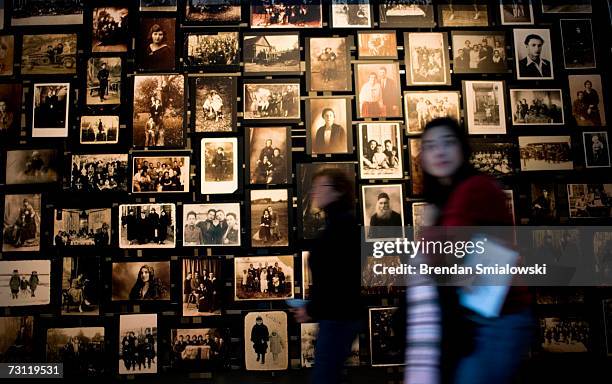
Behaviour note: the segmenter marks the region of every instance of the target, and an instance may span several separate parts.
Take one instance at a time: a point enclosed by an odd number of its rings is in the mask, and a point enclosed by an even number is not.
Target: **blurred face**
[[[226,217],[226,221],[228,225],[230,228],[234,226],[235,224],[235,217],[234,219],[233,215],[229,215]]]
[[[216,219],[220,221],[224,220],[225,219],[225,215],[224,212],[220,211],[217,211],[216,214]]]
[[[539,58],[541,54],[543,43],[541,40],[531,38],[528,42],[526,46],[527,47],[528,55],[533,58]]]
[[[584,84],[585,88],[585,89],[590,90],[592,88],[592,84],[589,82],[587,82]]]
[[[426,132],[422,139],[422,164],[424,171],[437,178],[447,178],[453,176],[460,167],[464,161],[460,141],[448,127],[440,126],[431,129]]]
[[[334,122],[335,119],[334,112],[329,110],[323,115],[324,120],[326,125],[331,126]]]
[[[6,103],[4,101],[0,101],[0,110],[1,112],[5,112],[6,110]]]
[[[377,200],[376,208],[377,212],[382,213],[388,212],[390,208],[389,199],[388,199],[384,197]]]
[[[164,35],[165,34],[161,31],[155,31],[157,32],[153,32],[151,37],[154,44],[159,44],[162,42]]]
[[[209,220],[213,220],[215,216],[215,212],[213,211],[209,211],[207,215],[207,217]]]
[[[392,149],[392,144],[390,142],[386,142],[385,144],[385,148],[387,151],[391,151]]]
[[[314,206],[320,209],[324,208],[331,203],[337,200],[341,196],[333,187],[332,181],[326,176],[322,176],[315,179],[312,186],[311,191],[311,201]]]
[[[188,218],[188,224],[190,225],[194,225],[196,220],[196,217],[193,215],[189,215]]]
[[[150,278],[149,270],[146,268],[142,268],[141,271],[141,278],[143,282],[148,282]]]
[[[386,78],[386,70],[382,69],[380,69],[379,68],[378,73],[379,78],[383,79]]]

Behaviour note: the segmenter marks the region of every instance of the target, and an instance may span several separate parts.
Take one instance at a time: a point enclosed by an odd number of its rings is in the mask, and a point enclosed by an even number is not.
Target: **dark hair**
[[[190,211],[188,212],[186,217],[189,218],[189,216],[193,215],[196,219],[197,217],[197,216],[196,212],[192,211]]]
[[[388,199],[386,200],[390,200],[390,199],[389,195],[385,192],[380,192],[382,193],[379,193],[377,197],[377,201],[383,198]]]
[[[328,167],[320,170],[315,173],[312,178],[312,184],[317,179],[323,177],[327,177],[335,190],[341,194],[337,202],[341,205],[354,209],[355,207],[355,189],[354,182],[349,175],[347,175],[342,169]]]
[[[524,41],[524,45],[528,45],[530,40],[535,39],[541,41],[542,44],[544,44],[545,40],[540,36],[536,34],[531,34],[527,35]]]
[[[333,114],[335,118],[335,113],[333,109],[331,108],[324,108],[321,114],[321,115],[323,119],[326,113],[331,111]]]
[[[149,31],[148,37],[151,41],[152,39],[152,34],[155,32],[162,32],[163,34],[163,38],[161,42],[165,42],[167,35],[166,37],[166,33],[163,29],[159,24],[156,24],[152,25]]]

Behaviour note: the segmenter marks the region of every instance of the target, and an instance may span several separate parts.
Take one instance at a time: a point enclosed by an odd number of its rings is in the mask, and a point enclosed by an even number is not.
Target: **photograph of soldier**
[[[158,353],[158,347],[157,338],[158,334],[157,323],[157,314],[131,314],[127,315],[120,315],[119,326],[119,346],[118,373],[123,375],[128,374],[132,375],[134,374],[157,373]]]
[[[57,150],[53,149],[23,149],[19,150],[7,150],[6,155],[6,185],[53,183],[58,181],[58,172],[57,168],[58,156]]]
[[[128,171],[128,154],[93,154],[91,155],[72,155],[71,182],[72,190],[78,192],[119,191],[127,191]]]
[[[516,69],[517,79],[521,80],[544,79],[554,79],[554,74],[551,44],[550,29],[513,29]]]
[[[588,352],[590,348],[590,328],[588,323],[580,319],[547,317],[540,319],[540,342],[543,351],[549,353]]]
[[[296,32],[262,32],[260,33],[245,33],[243,36],[244,73],[273,74],[280,74],[289,72],[300,73],[300,49],[299,34]]]
[[[92,52],[127,52],[130,38],[128,19],[129,13],[129,9],[125,7],[100,7],[93,9],[92,34]]]
[[[294,80],[290,80],[285,83],[272,83],[260,81],[256,82],[244,82],[244,103],[243,107],[244,113],[244,119],[265,120],[291,120],[300,119],[300,83]]]
[[[176,35],[176,18],[146,18],[144,17],[140,19],[140,26],[139,33],[136,39],[138,43],[138,49],[137,64],[141,70],[158,71],[171,71],[175,69]]]
[[[470,26],[479,27],[485,27],[489,25],[488,16],[488,9],[487,5],[479,4],[479,1],[472,1],[471,4],[465,4],[465,1],[457,1],[449,0],[449,4],[445,5],[438,5],[438,18],[441,27],[466,27]]]
[[[14,58],[14,36],[10,35],[0,36],[0,76],[13,76]]]
[[[560,89],[510,89],[510,98],[513,111],[512,121],[514,125],[560,125],[564,124],[564,120],[562,92]]]
[[[240,0],[187,0],[185,3],[185,20],[189,22],[201,22],[234,23],[239,23],[241,20],[241,11]]]
[[[289,245],[289,212],[288,207],[289,191],[286,189],[268,189],[264,190],[250,190],[250,197],[251,229],[251,245],[254,247],[280,247]]]
[[[404,326],[403,322],[401,323],[399,312],[397,307],[388,307],[384,308],[369,308],[369,337],[371,356],[371,366],[383,366],[404,365],[404,350],[402,342],[399,337],[402,333],[398,327]]]
[[[87,105],[120,105],[122,65],[121,58],[117,57],[105,57],[103,58],[91,58],[88,60],[87,73],[87,88],[86,101]]]
[[[51,264],[50,260],[21,260],[17,261],[0,261],[0,307],[46,305],[50,303],[50,289],[51,275],[50,277]]]
[[[33,328],[34,316],[4,316],[0,318],[0,361],[7,363],[19,363],[32,361],[34,344],[33,339]]]
[[[612,217],[612,188],[612,184],[568,184],[567,187],[569,210],[569,214],[570,218],[608,218]]]
[[[80,140],[81,144],[114,144],[118,143],[119,125],[119,116],[101,115],[82,115],[80,121],[80,132],[81,130]]]
[[[47,329],[46,338],[46,362],[53,363],[63,363],[63,369],[64,377],[94,377],[105,373],[105,353],[104,349],[105,341],[105,332],[104,327],[77,327],[73,328],[51,328]]]
[[[505,86],[503,81],[463,81],[463,92],[465,111],[468,129],[469,134],[506,134],[506,128],[504,90]]]
[[[585,157],[585,163],[587,168],[606,167],[610,167],[611,163],[608,136],[607,131],[599,131],[597,132],[583,132],[583,142]]]
[[[322,7],[321,0],[288,0],[280,1],[254,0],[250,2],[250,22],[251,28],[322,28]]]
[[[460,111],[459,100],[459,92],[453,91],[406,91],[404,94],[404,106],[407,124],[407,133],[414,134],[422,133],[427,123],[435,118],[448,117],[459,120]]]
[[[172,12],[177,11],[177,0],[140,0],[140,8],[139,6],[140,11],[166,12]]]
[[[135,155],[133,158],[132,179],[132,193],[164,193],[189,192],[189,174],[190,160],[189,156],[178,156],[174,157],[158,156],[139,156]]]
[[[447,38],[447,34],[442,32],[404,32],[405,59],[407,66],[408,73],[406,80],[408,85],[446,85],[450,84],[450,70]]]
[[[363,210],[363,221],[366,233],[366,240],[370,241],[377,239],[393,239],[403,237],[404,229],[403,194],[401,184],[388,184],[384,185],[361,185]]]
[[[218,32],[214,34],[205,34],[201,33],[193,34],[187,34],[186,39],[186,46],[187,56],[184,65],[190,67],[205,68],[209,70],[214,69],[227,69],[234,68],[238,69],[240,59],[239,32]]]
[[[591,19],[561,19],[560,22],[562,42],[563,44],[564,66],[567,69],[591,69],[596,67],[596,57],[593,37]]]
[[[507,72],[507,57],[505,37],[505,32],[473,32],[453,31],[452,35],[453,57],[454,61],[453,70],[456,73],[503,73]]]
[[[378,5],[380,17],[379,23],[381,28],[396,27],[407,27],[411,28],[422,27],[435,27],[434,14],[434,7],[431,0],[395,0],[393,1],[386,1]]]
[[[283,370],[288,368],[288,345],[287,316],[285,312],[279,311],[270,311],[268,312],[253,312],[247,313],[244,320],[245,360],[245,365],[247,370]]]
[[[170,300],[170,261],[156,261],[142,262],[114,262],[112,266],[112,301],[132,301],[155,300]]]
[[[572,75],[568,76],[569,86],[572,103],[572,113],[578,126],[591,126],[600,127],[606,125],[605,111],[603,99],[603,90],[601,76],[596,74],[589,75]]]
[[[185,204],[183,210],[183,246],[240,246],[240,203],[217,203],[215,204]]]
[[[224,299],[223,284],[221,280],[221,260],[214,258],[204,258],[196,259],[184,258],[182,262],[182,288],[183,286],[182,304],[183,316],[200,316],[221,315],[222,303]]]
[[[111,208],[101,208],[99,209],[54,209],[54,235],[53,244],[58,247],[75,246],[91,246],[102,247],[110,245],[110,238]]]
[[[573,170],[573,165],[571,143],[571,136],[519,136],[520,158],[522,171],[537,171],[560,170]]]
[[[21,75],[46,74],[76,74],[77,34],[35,34],[31,35],[24,35],[22,43],[21,70]]]
[[[370,1],[368,0],[332,0],[331,4],[332,24],[333,28],[370,28],[372,25],[372,17]]]
[[[61,301],[61,311],[62,315],[87,315],[96,316],[99,314],[100,292],[100,261],[98,257],[81,256],[83,257],[62,257],[62,264]]]
[[[251,127],[247,129],[248,145],[249,171],[251,184],[287,184],[291,178],[291,148],[290,131],[290,127]]]
[[[230,346],[229,329],[217,328],[183,328],[183,329],[171,329],[171,363],[174,368],[190,371],[194,369],[215,370],[230,368]]]
[[[119,244],[120,248],[175,248],[175,243],[176,217],[174,204],[128,204],[119,206],[120,221],[119,232]]]
[[[402,117],[399,65],[395,62],[381,61],[377,63],[355,63],[356,88],[358,89],[357,100],[358,109],[357,116],[361,118]]]
[[[514,25],[533,24],[534,22],[532,0],[500,0],[500,12],[502,25]]]
[[[403,177],[402,138],[400,131],[400,127],[398,123],[361,123],[358,127],[358,139],[360,159],[360,177],[363,179],[373,179],[384,178],[386,179]]]
[[[199,76],[194,80],[195,84],[195,132],[218,132],[231,131],[234,129],[237,116],[236,105],[237,81],[236,77],[230,76],[207,76]]]
[[[201,194],[207,194],[224,193],[222,194],[234,193],[238,188],[238,139],[234,137],[220,137],[216,138],[203,138],[201,141],[201,159],[202,163],[200,168]]]
[[[350,43],[348,38],[334,37],[309,37],[306,41],[306,48],[307,52],[306,63],[307,86],[309,91],[351,91],[350,61]]]
[[[34,84],[32,131],[32,137],[68,137],[68,122],[70,99],[70,83],[49,83],[47,84]]]
[[[60,0],[52,2],[45,0],[12,0],[11,26],[50,25],[83,24],[83,16],[84,0]]]
[[[398,59],[397,48],[397,37],[395,31],[358,31],[358,53],[359,59]]]
[[[2,251],[6,252],[25,251],[38,251],[40,248],[41,198],[40,194],[22,194],[18,195],[5,195],[4,216],[3,243]]]

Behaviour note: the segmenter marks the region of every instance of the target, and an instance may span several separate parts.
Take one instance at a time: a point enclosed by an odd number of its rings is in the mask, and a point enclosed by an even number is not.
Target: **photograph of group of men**
[[[126,248],[159,247],[167,247],[171,248],[175,246],[175,204],[130,204],[128,205],[120,205],[120,225],[119,230],[120,248]]]

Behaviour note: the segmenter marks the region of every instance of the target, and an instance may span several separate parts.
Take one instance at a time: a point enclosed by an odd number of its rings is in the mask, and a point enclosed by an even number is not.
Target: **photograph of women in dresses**
[[[176,18],[140,18],[140,32],[137,38],[139,45],[138,51],[139,55],[138,60],[139,67],[143,70],[160,71],[164,70],[171,71],[175,69],[175,50]]]
[[[250,181],[251,184],[285,184],[291,182],[291,144],[290,127],[252,127],[247,128],[248,146],[247,154],[249,163]]]
[[[289,212],[288,207],[289,191],[286,189],[268,189],[264,190],[251,190],[250,196],[251,228],[251,245],[254,247],[280,247],[289,245]]]
[[[606,115],[604,107],[603,94],[603,90],[601,76],[597,74],[592,74],[588,75],[572,75],[568,76],[569,86],[572,103],[572,113],[578,126],[591,126],[600,127],[606,125]]]
[[[148,262],[115,262],[112,266],[112,301],[118,301],[166,300],[170,300],[170,261],[150,261]]]
[[[4,216],[3,243],[2,250],[5,252],[16,252],[39,251],[40,249],[41,198],[41,194],[33,194],[29,195],[5,195]]]
[[[294,260],[293,255],[286,255],[282,256],[271,256],[237,257],[234,260],[234,268],[235,272],[234,281],[234,299],[238,301],[247,300],[279,300],[293,298],[295,293],[293,287],[295,278],[294,267]]]
[[[97,316],[99,313],[100,295],[100,261],[98,257],[92,257],[90,255],[77,257],[62,257],[61,310],[62,315],[86,315]]]

